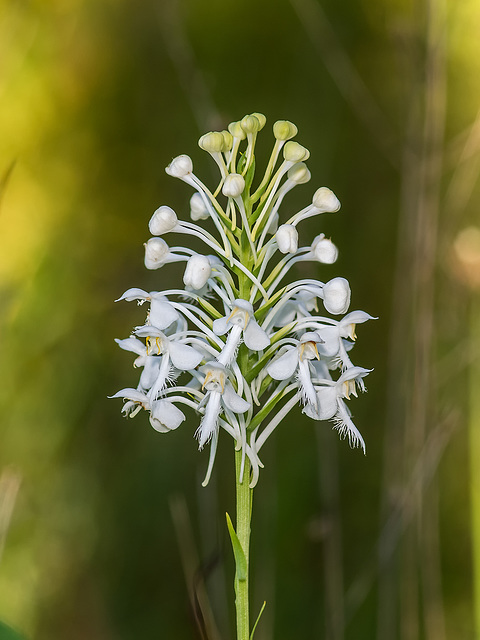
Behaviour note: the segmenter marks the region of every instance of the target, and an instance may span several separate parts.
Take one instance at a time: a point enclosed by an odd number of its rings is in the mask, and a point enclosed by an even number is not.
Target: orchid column
[[[316,190],[310,203],[279,225],[281,204],[289,190],[310,180],[310,173],[305,164],[310,151],[293,140],[298,128],[288,121],[277,121],[273,127],[275,142],[264,174],[257,179],[254,153],[257,136],[265,124],[265,116],[255,113],[229,125],[228,131],[206,133],[198,144],[213,157],[220,171],[219,183],[211,190],[194,174],[190,156],[177,156],[165,170],[168,174],[184,181],[193,191],[190,202],[190,222],[179,218],[169,206],[160,206],[148,222],[152,237],[145,243],[145,264],[148,269],[159,269],[171,262],[186,262],[182,288],[164,288],[165,277],[159,279],[159,291],[127,290],[120,299],[149,305],[146,320],[126,339],[117,341],[120,347],[137,355],[133,365],[142,369],[137,388],[125,388],[112,396],[124,398],[123,413],[131,418],[144,408],[148,413],[152,427],[163,434],[176,429],[187,419],[183,411],[187,407],[200,450],[208,444],[210,453],[204,485],[208,483],[213,467],[220,430],[233,437],[236,465],[236,528],[226,516],[236,562],[235,584],[238,640],[248,640],[254,632],[250,628],[248,601],[250,523],[253,489],[259,478],[261,447],[286,415],[298,405],[313,420],[332,420],[334,428],[354,446],[366,447],[344,401],[366,389],[363,380],[370,370],[353,365],[349,353],[354,345],[356,325],[372,318],[362,310],[348,313],[351,291],[347,280],[339,276],[325,283],[312,278],[288,282],[289,271],[299,261],[312,261],[312,275],[316,275],[318,263],[334,263],[339,251],[322,233],[305,246],[299,246],[298,228],[304,219],[340,209],[336,196],[324,186]],[[206,251],[202,254],[184,246],[170,247],[162,237],[170,233],[200,238]],[[319,300],[328,315],[320,314]]]

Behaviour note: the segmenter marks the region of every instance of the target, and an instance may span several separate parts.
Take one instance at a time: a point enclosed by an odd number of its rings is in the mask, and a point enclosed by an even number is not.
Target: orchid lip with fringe
[[[350,283],[343,276],[330,277],[324,282],[312,278],[287,282],[288,273],[297,262],[311,262],[313,277],[321,266],[328,274],[338,255],[338,248],[322,232],[302,246],[302,222],[308,218],[338,211],[341,203],[328,187],[317,188],[306,207],[282,220],[281,206],[288,191],[309,182],[311,175],[305,164],[310,152],[292,139],[297,133],[297,127],[288,121],[277,121],[273,127],[275,143],[263,175],[256,174],[255,145],[267,119],[257,112],[229,125],[228,130],[208,133],[200,138],[199,146],[210,154],[220,170],[219,183],[209,189],[194,171],[192,159],[184,154],[173,159],[166,169],[167,174],[185,182],[192,190],[188,221],[166,205],[158,206],[148,224],[151,236],[145,244],[145,265],[149,270],[168,269],[168,263],[186,262],[182,288],[165,288],[168,276],[159,277],[159,291],[130,288],[119,299],[149,305],[145,323],[133,329],[131,337],[116,341],[121,348],[135,355],[134,366],[142,370],[137,388],[125,388],[111,397],[124,399],[123,412],[128,418],[147,410],[152,427],[163,434],[188,424],[184,410],[199,414],[194,431],[200,449],[210,444],[210,455],[205,485],[212,472],[220,430],[234,438],[235,447],[250,464],[250,487],[256,484],[262,464],[259,455],[261,447],[290,411],[300,410],[312,420],[329,420],[351,446],[365,448],[365,441],[353,422],[346,401],[365,389],[364,378],[371,370],[353,365],[349,355],[356,341],[356,326],[374,318],[362,310],[348,312],[351,299]],[[204,253],[182,246],[171,247],[166,238],[171,232],[200,240]]]

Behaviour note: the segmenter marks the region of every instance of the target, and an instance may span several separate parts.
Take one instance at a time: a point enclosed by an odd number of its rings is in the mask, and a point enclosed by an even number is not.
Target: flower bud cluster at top
[[[348,312],[351,292],[347,279],[338,276],[321,283],[313,277],[291,282],[285,281],[292,267],[301,260],[328,265],[337,261],[338,249],[322,232],[306,246],[299,246],[298,224],[308,218],[339,210],[340,204],[333,192],[324,186],[317,189],[306,207],[280,221],[280,209],[286,194],[296,186],[307,183],[312,178],[306,164],[310,151],[294,140],[298,127],[285,120],[273,124],[274,146],[262,177],[257,177],[254,152],[258,134],[266,125],[266,117],[256,112],[230,124],[227,131],[207,133],[200,138],[198,145],[211,156],[219,168],[220,181],[211,191],[194,172],[191,157],[180,154],[166,167],[166,173],[185,182],[194,190],[190,202],[190,222],[180,217],[168,206],[160,206],[151,217],[148,227],[152,236],[145,244],[145,266],[156,270],[171,262],[186,262],[182,287],[149,292],[137,288],[127,290],[120,299],[149,304],[145,324],[135,328],[131,337],[117,341],[120,347],[137,355],[133,366],[142,368],[138,387],[123,389],[113,396],[124,398],[123,414],[133,416],[145,408],[156,431],[172,432],[185,421],[184,407],[189,407],[200,415],[195,432],[200,448],[210,442],[210,456],[205,485],[210,477],[221,427],[233,437],[236,446],[250,462],[250,485],[255,486],[261,465],[260,448],[282,419],[299,403],[313,420],[332,420],[335,428],[354,446],[365,448],[363,438],[353,423],[345,400],[365,389],[363,379],[370,370],[353,365],[349,355],[356,339],[355,326],[373,317],[362,311]],[[163,237],[171,232],[200,239],[206,249],[203,254],[184,246],[170,246]],[[209,230],[196,223],[209,220]],[[319,311],[319,300],[322,304],[328,316]]]

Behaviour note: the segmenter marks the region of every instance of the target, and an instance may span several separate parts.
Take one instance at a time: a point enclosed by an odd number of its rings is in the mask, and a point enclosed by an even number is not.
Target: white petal
[[[193,166],[191,158],[187,155],[183,154],[173,159],[169,165],[165,168],[165,172],[169,175],[180,178],[184,177],[193,172]]]
[[[139,386],[146,391],[151,389],[157,379],[159,375],[161,362],[161,358],[154,356],[146,356],[144,364],[144,368],[140,376]]]
[[[318,350],[319,354],[329,357],[335,356],[339,352],[340,344],[339,331],[337,326],[333,326],[331,327],[325,327],[317,330],[317,332],[323,340],[324,342],[317,345]]]
[[[202,197],[200,193],[196,192],[191,196],[190,202],[190,214],[191,218],[195,221],[209,219],[210,215],[206,207]]]
[[[279,251],[284,254],[290,253],[291,254],[296,253],[298,246],[298,233],[296,229],[293,225],[289,224],[282,224],[278,229],[275,236]]]
[[[197,254],[192,256],[188,259],[183,278],[185,286],[189,287],[194,290],[197,291],[203,288],[206,284],[211,275],[211,266],[208,256]]]
[[[168,430],[175,430],[185,419],[185,415],[172,403],[164,399],[160,399],[152,403],[152,413],[150,421],[154,429],[159,430],[164,430],[159,428],[160,426],[165,428]]]
[[[224,392],[222,396],[222,399],[226,407],[235,413],[245,413],[249,409],[251,405],[237,394],[231,384],[232,383],[227,382],[225,386]]]
[[[335,427],[339,432],[340,436],[344,438],[348,436],[350,447],[361,447],[365,454],[365,443],[363,438],[351,419],[349,410],[341,399],[338,399],[338,411],[334,419],[335,423]]]
[[[229,325],[227,323],[227,316],[217,319],[213,322],[213,330],[216,335],[221,335],[225,334],[228,330],[229,329]]]
[[[190,346],[181,343],[170,341],[169,344],[169,352],[172,363],[177,369],[186,370],[194,369],[201,361],[203,359],[203,355]]]
[[[158,236],[173,231],[179,222],[173,209],[167,206],[161,206],[153,214],[149,222],[149,227],[150,233],[154,236]]]
[[[145,345],[141,341],[133,337],[125,339],[121,340],[122,339],[114,339],[121,349],[135,353],[143,357],[146,353]]]
[[[330,313],[336,315],[345,313],[347,311],[350,304],[350,299],[351,293],[348,281],[344,278],[340,277],[336,277],[325,284],[323,288],[323,300],[326,310]]]
[[[136,300],[140,300],[144,301],[150,299],[150,294],[141,289],[137,288],[130,288],[119,298],[115,302],[123,300],[131,301]]]
[[[368,321],[370,319],[378,319],[361,310],[357,310],[351,312],[342,318],[340,322],[341,325],[358,324]]]
[[[299,361],[298,375],[300,386],[302,391],[303,397],[306,403],[311,404],[315,407],[317,404],[317,399],[316,395],[315,390],[312,383],[311,378],[310,366],[308,360]]]
[[[125,398],[142,404],[148,406],[148,400],[144,393],[132,388],[126,388],[119,391],[115,394],[108,398]]]
[[[312,201],[315,207],[321,212],[337,212],[340,208],[340,203],[336,196],[329,188],[325,187],[320,187],[315,193],[313,197]]]
[[[161,299],[152,297],[150,310],[149,321],[150,324],[160,329],[165,329],[179,318],[179,315],[175,308],[165,299]]]
[[[243,333],[244,341],[246,346],[250,349],[255,351],[259,351],[264,349],[270,345],[270,339],[266,333],[252,317]]]
[[[163,266],[167,260],[170,251],[167,243],[161,237],[154,237],[149,239],[145,245],[145,260],[144,260],[146,268],[153,270]]]
[[[338,409],[337,398],[337,391],[335,387],[331,386],[321,387],[317,389],[318,417],[319,420],[327,420],[333,418]]]
[[[341,384],[346,381],[351,380],[358,377],[362,378],[369,374],[372,370],[366,369],[358,366],[354,366],[348,368],[340,377],[337,382]]]
[[[202,449],[205,444],[211,439],[217,428],[218,424],[218,419],[220,411],[221,394],[218,392],[209,392],[208,397],[208,402],[205,409],[205,413],[198,429],[197,430],[196,435],[199,441],[199,448]]]
[[[267,368],[268,373],[274,380],[285,380],[292,377],[297,368],[299,360],[298,351],[296,347],[288,348],[288,351],[279,358],[270,363]]]

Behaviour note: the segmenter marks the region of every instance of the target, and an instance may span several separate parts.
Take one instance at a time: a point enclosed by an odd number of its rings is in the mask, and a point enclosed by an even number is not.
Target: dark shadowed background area
[[[374,369],[367,381],[369,392],[349,405],[368,446],[366,456],[339,440],[330,423],[314,423],[293,411],[262,450],[264,466],[254,497],[252,616],[268,601],[254,640],[321,638],[329,640],[466,640],[480,637],[480,441],[479,437],[480,251],[478,171],[480,164],[480,5],[474,0],[394,0],[300,0],[233,1],[6,0],[0,10],[0,619],[32,640],[137,640],[201,638],[188,596],[194,591],[201,601],[211,640],[233,638],[233,561],[223,514],[235,512],[232,439],[223,437],[211,483],[201,488],[209,452],[198,452],[194,435],[197,417],[167,436],[154,432],[144,414],[127,421],[120,416],[121,402],[106,397],[137,382],[129,357],[114,345],[145,317],[135,304],[112,303],[129,287],[159,290],[182,275],[173,264],[151,273],[142,266],[148,219],[159,205],[168,204],[186,219],[190,188],[165,174],[164,167],[179,153],[191,154],[197,174],[211,184],[215,163],[196,145],[200,135],[258,110],[268,122],[258,141],[260,162],[269,158],[274,120],[287,119],[299,125],[297,140],[311,151],[312,182],[296,189],[287,203],[293,213],[304,206],[318,186],[329,186],[343,203],[339,214],[311,219],[300,228],[303,245],[322,231],[341,248],[337,265],[311,267],[322,281],[340,274],[351,281],[353,309],[362,309],[380,318],[359,327],[354,363]]]

